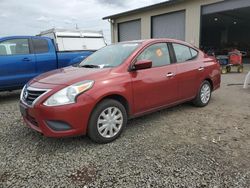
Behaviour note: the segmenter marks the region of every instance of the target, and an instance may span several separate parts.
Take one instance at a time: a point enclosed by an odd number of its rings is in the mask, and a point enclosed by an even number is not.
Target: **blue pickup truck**
[[[0,91],[9,91],[22,88],[29,80],[42,73],[56,69],[72,65],[78,63],[88,56],[93,53],[94,50],[86,50],[66,51],[59,51],[54,40],[48,37],[34,36],[18,36],[14,37],[8,37],[0,38]]]

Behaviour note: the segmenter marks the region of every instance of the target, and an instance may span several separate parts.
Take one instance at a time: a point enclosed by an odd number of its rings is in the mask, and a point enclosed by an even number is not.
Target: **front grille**
[[[29,105],[33,105],[34,101],[38,99],[40,97],[48,91],[44,89],[39,89],[33,88],[27,87],[29,88],[25,88],[23,92],[22,98],[25,103]]]

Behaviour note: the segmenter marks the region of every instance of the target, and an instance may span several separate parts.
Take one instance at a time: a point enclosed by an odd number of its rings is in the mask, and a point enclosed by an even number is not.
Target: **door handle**
[[[202,71],[206,68],[202,67],[201,67],[197,70],[200,71]]]
[[[170,77],[174,77],[175,76],[174,73],[170,73],[172,72],[169,73],[165,76]]]
[[[28,58],[23,58],[22,62],[23,61],[24,61],[28,62],[32,60]]]

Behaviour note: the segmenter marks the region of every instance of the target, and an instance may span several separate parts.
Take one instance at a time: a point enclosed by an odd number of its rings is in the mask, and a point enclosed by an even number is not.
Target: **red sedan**
[[[126,125],[128,119],[139,116],[188,101],[192,101],[197,107],[204,107],[209,103],[212,92],[220,87],[221,76],[220,75],[220,67],[216,60],[209,57],[201,51],[188,43],[169,39],[150,39],[152,40],[126,42],[110,45],[103,48],[90,56],[76,67],[69,67],[46,73],[30,81],[23,89],[21,95],[20,110],[27,125],[33,129],[49,137],[60,137],[80,135],[88,135],[94,142],[103,143],[111,142],[119,136]]]

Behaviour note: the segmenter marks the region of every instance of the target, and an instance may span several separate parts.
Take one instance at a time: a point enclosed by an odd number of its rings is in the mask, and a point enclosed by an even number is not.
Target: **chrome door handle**
[[[169,73],[165,76],[170,77],[174,77],[175,76],[174,73]]]
[[[202,67],[201,67],[197,70],[200,71],[202,71],[206,68]]]

